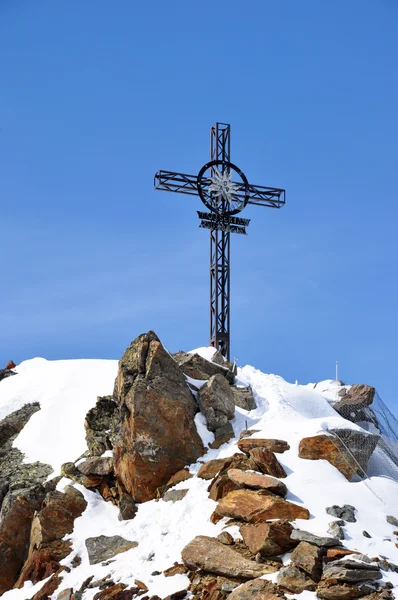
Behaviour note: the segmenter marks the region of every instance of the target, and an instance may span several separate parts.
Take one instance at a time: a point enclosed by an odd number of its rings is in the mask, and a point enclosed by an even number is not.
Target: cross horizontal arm
[[[156,173],[154,179],[154,184],[155,188],[160,190],[191,195],[198,195],[197,184],[197,176],[161,170]]]
[[[161,170],[156,173],[154,181],[155,188],[161,190],[186,194],[189,195],[198,195],[197,184],[197,176]],[[281,189],[249,184],[248,188],[249,192],[249,197],[248,204],[277,208],[279,208],[285,204],[285,190]],[[236,196],[242,199],[245,198],[246,189],[244,183],[235,183],[235,188],[237,192]],[[211,181],[203,178],[202,185],[210,185]]]

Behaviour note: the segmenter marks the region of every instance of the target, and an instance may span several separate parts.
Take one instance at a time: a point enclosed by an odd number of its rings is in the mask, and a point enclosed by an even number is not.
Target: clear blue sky
[[[208,232],[198,228],[199,199],[153,191],[153,174],[160,168],[196,174],[208,158],[209,127],[217,120],[232,124],[232,159],[253,183],[287,188],[287,205],[280,211],[248,207],[241,216],[252,219],[247,236],[232,237],[232,351],[242,365],[248,363],[300,383],[333,377],[336,357],[340,362],[340,376],[349,383],[364,382],[375,385],[385,401],[397,412],[397,216],[398,99],[397,58],[398,3],[394,0],[292,0],[135,2],[131,0],[106,1],[0,0],[0,253],[0,364],[40,356],[50,359],[84,357],[118,358],[135,335],[153,328],[172,352],[208,344]]]

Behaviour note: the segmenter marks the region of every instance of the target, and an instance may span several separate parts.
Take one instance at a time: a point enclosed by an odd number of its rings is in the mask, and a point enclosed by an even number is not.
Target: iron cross
[[[245,234],[250,221],[236,216],[249,204],[274,208],[281,208],[285,203],[285,190],[250,184],[242,171],[230,161],[230,146],[231,134],[230,125],[223,123],[216,123],[210,130],[210,161],[203,166],[197,176],[162,170],[157,172],[154,179],[155,189],[191,195],[198,195],[210,212],[197,211],[200,219],[200,227],[210,229],[210,345],[219,350],[226,359],[230,361],[230,233]]]

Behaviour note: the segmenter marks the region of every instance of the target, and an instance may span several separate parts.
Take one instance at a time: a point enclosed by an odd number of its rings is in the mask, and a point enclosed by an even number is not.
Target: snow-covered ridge
[[[361,426],[349,422],[336,413],[331,404],[337,399],[337,388],[332,381],[306,385],[291,384],[276,375],[264,374],[250,365],[239,369],[236,384],[253,387],[257,408],[250,412],[237,408],[233,423],[235,438],[217,450],[209,450],[201,461],[229,456],[237,451],[236,442],[241,431],[247,427],[257,430],[253,437],[288,440],[291,448],[278,458],[288,475],[285,482],[289,490],[287,499],[307,507],[312,515],[309,521],[296,520],[295,525],[318,535],[325,535],[331,518],[325,511],[326,506],[349,504],[356,506],[357,523],[346,523],[345,529],[347,546],[369,556],[385,556],[398,565],[398,553],[392,533],[394,528],[386,521],[386,514],[398,515],[398,482],[383,476],[386,458],[382,451],[372,459],[372,476],[364,481],[348,482],[342,474],[326,461],[311,461],[298,458],[298,447],[302,438],[322,433],[330,429],[348,429],[361,430]],[[162,597],[187,586],[188,580],[184,574],[168,578],[151,573],[160,572],[181,560],[181,549],[196,535],[216,536],[223,529],[223,523],[213,524],[209,520],[216,504],[207,495],[208,482],[195,477],[177,485],[176,489],[188,489],[188,494],[180,502],[151,501],[140,505],[136,517],[130,521],[118,521],[118,509],[110,503],[105,503],[99,494],[78,486],[88,503],[87,509],[75,522],[74,532],[70,537],[73,543],[73,553],[61,563],[70,566],[73,556],[79,554],[82,558],[81,565],[64,574],[64,579],[55,596],[63,589],[72,587],[77,590],[89,574],[98,579],[110,574],[113,580],[133,585],[135,578],[145,582],[151,595],[157,594]],[[117,361],[94,360],[47,361],[41,358],[23,362],[15,369],[19,374],[0,383],[0,420],[29,402],[40,402],[41,410],[33,415],[13,444],[26,454],[25,462],[40,461],[51,465],[57,475],[62,463],[76,460],[86,450],[84,420],[87,411],[95,405],[97,396],[111,395],[117,370]],[[119,555],[108,565],[89,565],[85,538],[102,535],[119,535],[138,542],[138,547]],[[20,590],[13,590],[3,595],[4,600],[30,598],[44,583],[29,588],[29,583]],[[302,600],[315,599],[315,592],[304,592],[298,597]],[[398,574],[388,572],[388,579],[398,586]],[[203,427],[198,427],[205,445],[210,441]],[[190,472],[195,475],[201,466],[200,462],[190,465]],[[83,600],[90,600],[98,590],[87,590]],[[204,358],[211,359],[211,350],[198,349]],[[71,481],[64,479],[57,485],[60,491]],[[229,528],[234,537],[239,536],[238,528]],[[373,537],[367,538],[362,535],[364,529]],[[387,425],[394,422],[389,417]]]

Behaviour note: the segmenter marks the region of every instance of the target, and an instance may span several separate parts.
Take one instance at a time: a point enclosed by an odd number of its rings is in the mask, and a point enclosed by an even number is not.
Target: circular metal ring
[[[221,216],[231,216],[241,212],[248,202],[249,198],[249,186],[247,178],[241,170],[235,165],[227,161],[215,160],[205,164],[199,172],[197,178],[197,187],[198,193],[202,201],[211,211],[216,213]],[[237,183],[232,182],[232,176],[234,172],[241,178],[241,182]],[[209,176],[204,176],[209,169],[211,170]],[[221,166],[221,171],[217,168]]]

